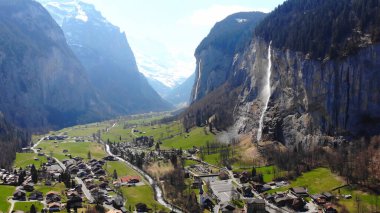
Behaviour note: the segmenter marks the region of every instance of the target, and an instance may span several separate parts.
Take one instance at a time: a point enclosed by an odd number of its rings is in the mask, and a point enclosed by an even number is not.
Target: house
[[[49,203],[47,204],[52,203],[59,202],[61,201],[61,197],[58,192],[50,191],[47,193],[46,194],[46,203]]]
[[[233,213],[236,208],[234,205],[228,202],[222,202],[224,203],[220,203],[220,211],[223,213]]]
[[[22,190],[18,190],[13,194],[13,198],[12,198],[13,200],[24,201],[26,200],[26,192]]]
[[[147,207],[147,205],[143,203],[138,203],[134,206],[136,207],[136,211],[139,212],[148,212],[149,210]]]
[[[112,206],[116,209],[121,209],[124,205],[124,201],[122,197],[118,196],[112,201]]]
[[[243,196],[247,198],[253,198],[254,196],[253,191],[252,193],[252,188],[248,186],[243,186],[241,190]]]
[[[290,206],[291,208],[298,212],[301,211],[302,211],[306,208],[304,208],[306,204],[306,203],[303,198],[299,197],[294,199],[293,200]]]
[[[96,175],[99,176],[106,175],[106,174],[105,170],[101,169],[93,173]]]
[[[34,184],[32,183],[27,183],[29,184],[24,184],[23,187],[24,190],[28,192],[32,192],[34,189]]]
[[[38,191],[36,191],[32,192],[29,196],[29,200],[35,200],[42,201],[43,199],[43,193]]]
[[[302,187],[292,187],[294,188],[290,188],[290,192],[294,195],[298,197],[307,197],[309,196],[306,188]]]
[[[108,187],[108,183],[107,182],[103,182],[99,184],[99,187],[102,189],[106,189]]]
[[[338,211],[334,208],[333,207],[331,204],[326,204],[324,208],[324,212],[327,213],[338,213]]]
[[[247,201],[247,213],[266,213],[265,207],[266,205],[265,200],[261,199],[252,199]]]
[[[135,183],[139,183],[141,180],[142,179],[138,176],[128,176],[120,178],[120,182],[123,184],[127,183],[130,184]]]
[[[334,197],[331,193],[327,192],[323,192],[322,195],[325,196],[327,201],[331,201]]]
[[[320,194],[315,194],[310,196],[314,201],[316,204],[321,205],[325,204],[327,201],[325,196]]]
[[[118,161],[116,160],[118,159],[113,156],[109,156],[102,158],[107,161]]]
[[[73,193],[70,197],[68,201],[67,202],[67,206],[71,208],[82,208],[82,204],[83,200],[78,194]]]
[[[283,195],[281,196],[277,196],[274,198],[274,202],[277,206],[281,207],[291,205],[293,201],[293,198],[292,198],[287,195]]]
[[[200,188],[201,185],[203,185],[202,180],[199,178],[195,178],[192,184],[192,188],[197,189],[195,188]]]
[[[53,203],[49,203],[48,206],[49,212],[59,212],[61,209],[61,204],[57,202],[51,202]]]

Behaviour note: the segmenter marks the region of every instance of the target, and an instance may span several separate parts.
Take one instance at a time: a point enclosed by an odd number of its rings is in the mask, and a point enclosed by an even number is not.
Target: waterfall
[[[198,65],[198,77],[195,89],[194,95],[193,97],[193,101],[195,101],[197,97],[198,89],[201,76],[201,60],[202,62],[201,58]]]
[[[258,142],[261,140],[263,128],[263,123],[265,115],[267,109],[271,94],[271,84],[270,86],[271,70],[272,65],[271,56],[271,42],[269,45],[268,52],[267,61],[268,59],[268,64],[266,74],[266,78],[265,85],[261,94],[261,98],[263,99],[265,104],[260,117],[258,133],[257,134],[257,140]]]

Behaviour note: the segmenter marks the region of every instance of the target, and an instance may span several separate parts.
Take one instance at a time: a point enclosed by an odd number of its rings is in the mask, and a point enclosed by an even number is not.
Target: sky
[[[234,13],[244,11],[257,11],[268,12],[272,11],[275,7],[284,2],[284,0],[83,0],[86,2],[94,4],[97,9],[113,24],[121,28],[125,33],[134,52],[140,69],[144,74],[154,76],[153,72],[157,72],[157,78],[163,81],[173,78],[173,81],[182,81],[186,77],[190,76],[195,70],[195,64],[194,51],[203,38],[207,36],[213,25],[227,16]],[[169,76],[162,76],[166,71]],[[145,70],[148,66],[149,71]],[[145,72],[152,72],[149,74]]]

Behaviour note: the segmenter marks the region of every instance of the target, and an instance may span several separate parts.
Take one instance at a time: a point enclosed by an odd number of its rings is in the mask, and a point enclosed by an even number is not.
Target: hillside
[[[125,33],[120,31],[119,27],[115,26],[106,20],[99,11],[96,10],[93,5],[75,0],[65,1],[43,0],[42,3],[60,25],[67,39],[68,44],[85,68],[88,77],[91,83],[103,99],[119,114],[143,113],[144,112],[167,110],[171,108],[170,104],[163,100],[149,84],[145,77],[140,73],[137,67],[134,55],[127,40]]]
[[[289,0],[275,10],[260,23],[251,37],[245,37],[246,48],[232,47],[234,58],[233,66],[224,66],[219,62],[224,60],[214,60],[216,51],[197,52],[200,56],[197,62],[199,67],[198,81],[193,88],[194,102],[185,115],[186,125],[203,124],[210,118],[216,118],[215,125],[222,118],[227,121],[231,135],[246,134],[251,136],[253,142],[268,141],[279,142],[288,147],[303,147],[307,149],[315,145],[335,146],[363,136],[369,137],[380,133],[380,87],[377,83],[380,79],[380,60],[379,56],[380,46],[377,42],[378,25],[376,24],[380,17],[379,6],[376,1],[333,1],[309,1]],[[347,14],[355,21],[338,22]],[[331,44],[336,56],[328,55]],[[355,40],[356,33],[360,31],[362,40]],[[211,71],[210,66],[224,71]],[[354,44],[352,51],[344,48]],[[225,125],[218,125],[226,130]],[[343,27],[348,30],[342,31]],[[237,36],[229,38],[232,40]]]
[[[2,152],[2,157],[0,157],[0,168],[7,168],[7,169],[11,168],[12,163],[15,159],[16,157],[15,153],[21,149],[23,147],[27,146],[31,137],[26,132],[19,129],[18,129],[5,120],[2,114],[0,112],[0,149]]]
[[[11,1],[1,0],[0,5],[0,54],[0,110],[9,121],[20,127],[32,130],[43,130],[47,128],[55,128],[75,124],[79,122],[88,122],[107,117],[111,114],[109,109],[100,99],[92,87],[81,64],[68,46],[61,29],[40,4],[29,0],[19,0]]]

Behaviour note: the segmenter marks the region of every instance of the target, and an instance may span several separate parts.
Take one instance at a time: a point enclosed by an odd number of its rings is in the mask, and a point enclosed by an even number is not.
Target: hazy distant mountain
[[[187,75],[182,71],[192,70],[192,61],[190,61],[190,67],[187,67],[184,59],[178,54],[173,55],[167,48],[167,47],[159,42],[148,39],[139,39],[133,38],[133,46],[138,46],[138,51],[134,52],[137,60],[139,69],[147,78],[156,80],[168,87],[173,88],[185,81]]]
[[[0,0],[0,108],[7,120],[14,123],[20,127],[37,130],[49,127],[60,127],[75,124],[79,122],[88,122],[100,119],[110,115],[109,110],[96,94],[87,78],[83,67],[67,44],[65,37],[60,28],[45,9],[39,3],[29,0]]]
[[[171,88],[160,81],[156,80],[157,79],[147,77],[147,79],[149,83],[153,88],[154,89],[156,90],[161,97],[165,97],[169,94],[172,89],[173,88]]]
[[[75,0],[41,0],[44,6],[61,26],[65,34],[69,45],[86,69],[89,79],[103,99],[116,111],[123,114],[165,110],[170,109],[170,104],[163,100],[152,88],[148,83],[146,79],[139,71],[137,67],[134,55],[129,45],[125,34],[121,32],[119,28],[108,22],[92,5]]]
[[[183,107],[189,104],[192,87],[193,87],[195,79],[195,74],[193,74],[189,77],[181,84],[172,89],[167,95],[163,97],[171,103],[178,107]]]

